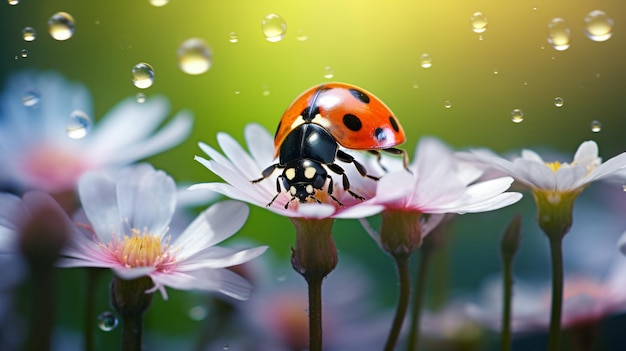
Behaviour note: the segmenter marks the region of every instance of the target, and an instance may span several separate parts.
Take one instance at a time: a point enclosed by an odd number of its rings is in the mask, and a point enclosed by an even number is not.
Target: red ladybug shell
[[[278,126],[275,136],[275,157],[279,154],[281,145],[289,133],[298,126],[305,123],[315,123],[325,128],[341,146],[349,149],[364,150],[383,149],[392,147],[404,142],[406,138],[404,131],[390,109],[374,95],[359,87],[344,83],[327,83],[312,87],[297,97],[284,113]]]

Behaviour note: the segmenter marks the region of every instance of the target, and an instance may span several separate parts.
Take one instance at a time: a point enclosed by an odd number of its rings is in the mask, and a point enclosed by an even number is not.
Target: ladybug
[[[357,199],[364,200],[364,198],[350,190],[350,184],[343,168],[334,162],[337,160],[353,164],[361,176],[375,180],[379,179],[368,174],[364,166],[358,162],[350,155],[339,148],[340,145],[347,149],[365,150],[377,156],[380,162],[380,151],[402,156],[406,169],[408,161],[405,151],[393,147],[404,142],[406,137],[401,126],[389,108],[374,95],[356,86],[344,83],[326,83],[312,87],[297,97],[284,113],[278,125],[274,141],[275,155],[279,160],[262,171],[262,177],[251,182],[256,183],[268,177],[278,168],[283,170],[276,180],[277,193],[267,206],[269,207],[282,191],[281,184],[292,197],[285,205],[285,209],[296,198],[301,204],[310,201],[321,202],[315,195],[316,190],[322,190],[328,178],[327,194],[341,206],[342,204],[333,194],[334,184],[328,170],[342,177],[343,189]]]

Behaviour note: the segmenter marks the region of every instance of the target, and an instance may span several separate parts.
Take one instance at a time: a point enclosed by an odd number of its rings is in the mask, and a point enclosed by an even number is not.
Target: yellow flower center
[[[559,168],[560,168],[562,164],[560,162],[556,161],[554,162],[546,162],[546,166],[548,166],[555,174]]]
[[[133,228],[130,236],[124,236],[123,240],[115,240],[107,246],[121,264],[128,268],[143,267],[147,267],[152,266],[162,271],[167,271],[174,267],[177,259],[169,249],[169,236],[162,242],[161,237]]]

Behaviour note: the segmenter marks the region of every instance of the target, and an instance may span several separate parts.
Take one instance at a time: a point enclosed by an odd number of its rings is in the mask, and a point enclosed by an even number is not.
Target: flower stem
[[[422,248],[420,258],[413,294],[413,306],[412,310],[410,330],[407,348],[408,351],[413,351],[418,349],[420,333],[421,310],[422,310],[424,298],[426,290],[426,282],[429,264],[432,256],[432,250],[425,244]]]
[[[319,220],[302,218],[290,218],[296,230],[296,243],[292,251],[292,267],[306,279],[309,291],[309,351],[321,351],[323,343],[322,332],[322,281],[335,267],[338,261],[337,250],[332,235],[332,226],[334,222],[333,218]]]
[[[512,312],[513,282],[513,261],[519,247],[521,236],[521,215],[517,214],[513,219],[508,226],[501,240],[501,253],[503,265],[503,312],[502,317],[501,348],[502,351],[510,351],[512,344],[511,321]]]
[[[122,320],[122,351],[137,351],[141,350],[142,342],[142,335],[143,315],[151,305],[153,294],[144,292],[151,288],[153,283],[149,277],[145,277],[129,280],[124,280],[114,275],[111,285],[111,303],[120,315]]]
[[[562,310],[563,290],[563,270],[562,247],[562,237],[556,236],[550,236],[550,244],[552,267],[552,299],[549,335],[549,340],[548,351],[558,351],[560,347],[561,317]]]
[[[399,283],[399,294],[397,306],[392,326],[384,348],[385,351],[394,351],[396,346],[409,305],[410,295],[410,278],[409,259],[409,255],[393,255],[397,267]]]

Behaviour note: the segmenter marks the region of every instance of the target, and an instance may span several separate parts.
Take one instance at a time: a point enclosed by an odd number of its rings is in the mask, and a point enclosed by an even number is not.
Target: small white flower
[[[224,180],[227,183],[206,183],[193,185],[190,189],[207,189],[218,192],[226,196],[258,206],[265,207],[277,193],[277,180],[280,170],[276,170],[271,176],[258,183],[251,183],[252,180],[260,178],[264,169],[276,162],[274,158],[274,144],[271,135],[262,127],[256,124],[248,124],[245,129],[245,137],[250,153],[246,152],[230,135],[223,133],[217,134],[217,141],[225,155],[223,155],[203,142],[198,145],[209,156],[210,161],[197,155],[195,159]],[[289,217],[312,218],[358,218],[371,215],[380,211],[383,207],[376,205],[368,205],[353,197],[342,189],[340,178],[329,172],[334,180],[334,189],[333,194],[344,206],[340,206],[327,196],[326,192],[319,191],[316,195],[322,203],[309,203],[301,204],[296,200],[291,201],[290,205],[285,209],[285,205],[291,200],[291,196],[281,186],[282,192],[268,209],[278,214]],[[358,174],[352,165],[346,164],[344,168],[348,177],[353,191],[367,198],[373,196],[376,186],[376,182],[368,178],[363,177]]]
[[[139,104],[133,97],[123,100],[95,124],[86,123],[87,133],[83,138],[74,139],[68,136],[68,121],[73,113],[85,114],[92,122],[97,118],[93,114],[91,97],[86,87],[68,81],[57,73],[26,71],[10,76],[0,98],[0,182],[21,190],[41,190],[53,193],[73,190],[80,175],[86,171],[126,165],[177,145],[191,132],[192,118],[190,112],[181,112],[159,131],[155,132],[167,116],[169,104],[164,97],[154,96]]]
[[[626,152],[618,155],[603,163],[598,154],[598,145],[593,141],[585,141],[578,148],[571,163],[547,162],[536,152],[529,150],[522,150],[521,156],[510,161],[501,157],[486,149],[471,150],[457,154],[463,159],[488,166],[511,176],[534,191],[541,190],[560,193],[580,191],[592,182],[611,177],[618,176],[618,172],[626,167]]]
[[[247,299],[252,288],[247,281],[226,268],[246,262],[262,254],[268,247],[260,247],[240,251],[214,246],[232,235],[242,227],[248,215],[247,205],[235,201],[222,202],[212,206],[203,212],[181,233],[168,233],[168,226],[174,213],[176,202],[176,188],[172,178],[146,164],[136,166],[122,169],[112,174],[101,172],[89,172],[82,176],[79,182],[79,193],[85,214],[93,231],[73,236],[59,265],[63,267],[98,267],[111,268],[121,279],[133,279],[148,275],[155,284],[151,291],[159,289],[165,298],[165,286],[183,290],[197,289],[218,291],[234,298]]]

